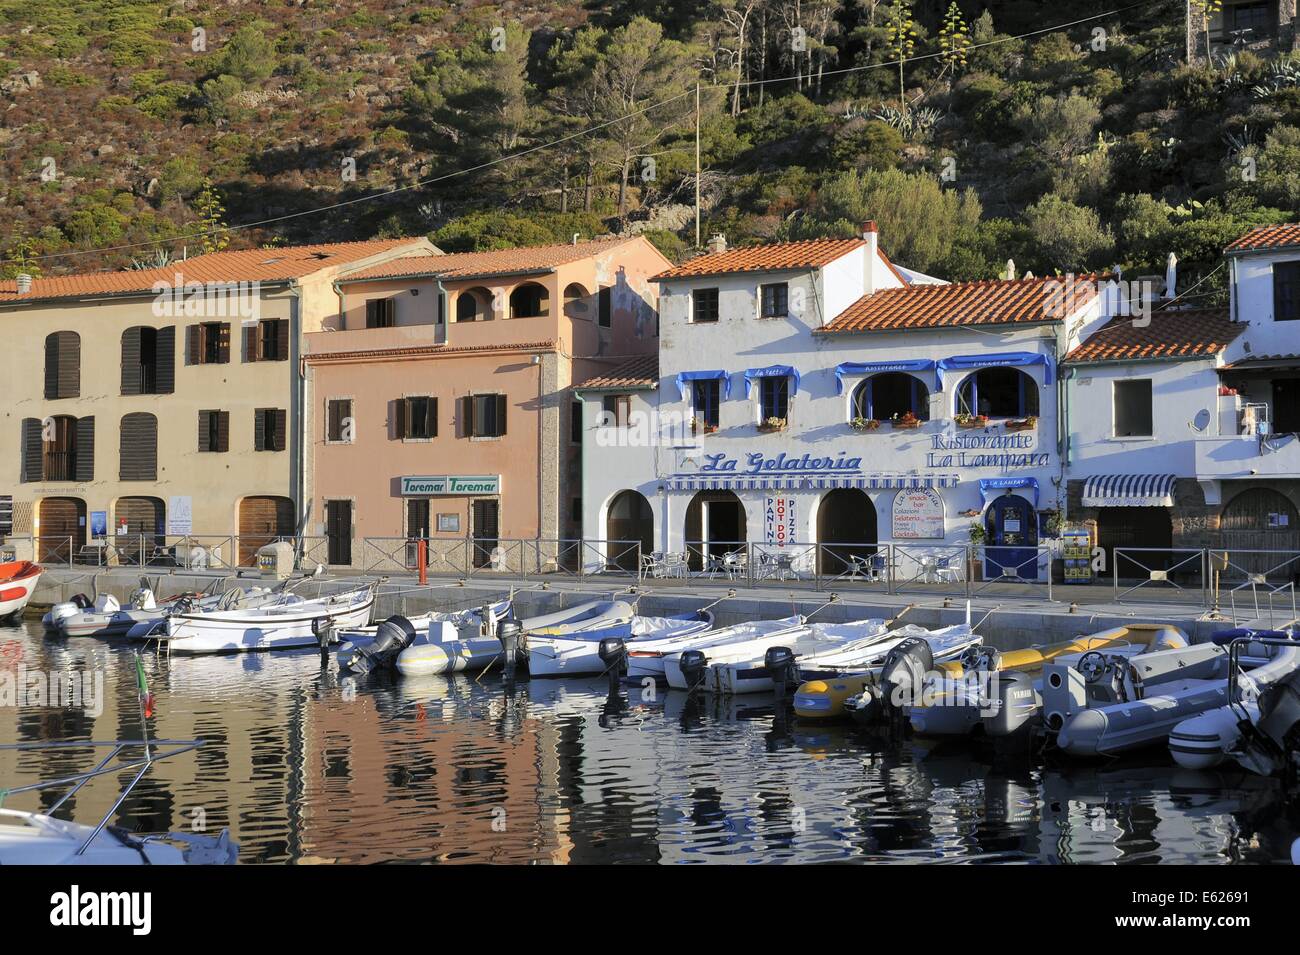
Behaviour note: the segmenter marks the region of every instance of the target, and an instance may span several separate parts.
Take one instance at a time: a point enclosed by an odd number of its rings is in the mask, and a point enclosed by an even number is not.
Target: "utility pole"
[[[695,170],[696,174],[695,183],[695,246],[697,250],[701,247],[701,157],[700,138],[701,118],[700,95],[700,85],[697,80],[695,95]]]

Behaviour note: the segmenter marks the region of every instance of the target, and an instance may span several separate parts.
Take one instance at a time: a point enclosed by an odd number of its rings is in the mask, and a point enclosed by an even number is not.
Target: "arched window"
[[[587,289],[579,283],[570,283],[564,290],[563,314],[567,317],[573,319],[591,319]]]
[[[157,479],[157,418],[153,414],[145,412],[135,412],[123,416],[120,422],[119,457],[119,479],[123,481],[153,481]]]
[[[929,392],[924,382],[912,375],[900,372],[887,372],[871,376],[858,385],[853,394],[851,417],[869,420],[888,421],[896,416],[901,417],[910,412],[916,418],[923,421],[929,419]]]
[[[458,293],[456,301],[456,322],[470,322],[491,320],[493,317],[491,308],[492,296],[489,290],[481,286],[463,290]]]
[[[1009,367],[983,368],[966,377],[958,387],[956,412],[960,414],[983,415],[992,418],[1011,418],[1039,415],[1039,389],[1037,383],[1028,375],[1018,369]]]
[[[547,313],[549,298],[548,293],[544,286],[534,282],[527,282],[517,287],[510,295],[510,318],[544,317]]]

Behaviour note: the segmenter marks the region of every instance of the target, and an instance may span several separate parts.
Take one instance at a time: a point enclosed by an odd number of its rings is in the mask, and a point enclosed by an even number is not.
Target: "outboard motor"
[[[909,637],[897,645],[888,655],[882,667],[880,680],[881,702],[887,712],[897,713],[900,707],[910,705],[920,697],[926,675],[933,669],[933,653],[928,641],[921,637]]]
[[[498,622],[496,635],[502,646],[503,652],[504,677],[507,682],[514,682],[518,655],[522,638],[522,628],[518,620],[513,615]]]
[[[703,685],[708,665],[707,656],[700,650],[688,650],[682,652],[679,658],[679,665],[688,690],[693,690]]]
[[[783,699],[788,687],[797,686],[799,673],[795,655],[791,648],[783,646],[772,646],[765,651],[763,669],[772,681],[778,700]]]
[[[341,664],[355,674],[364,674],[379,669],[392,666],[400,652],[411,644],[416,636],[416,629],[406,617],[399,615],[393,615],[378,625],[374,641],[370,645],[355,648],[349,657]]]
[[[93,606],[85,594],[77,594],[70,600],[54,604],[49,612],[49,624],[51,628],[57,630],[62,622],[78,615]]]
[[[1292,777],[1297,769],[1297,759],[1300,755],[1300,670],[1264,688],[1258,699],[1259,719],[1252,727],[1248,722],[1242,724],[1243,731],[1242,744],[1244,752],[1241,760],[1262,774]]]
[[[614,693],[627,669],[628,654],[625,641],[619,637],[607,637],[600,640],[598,647],[598,654],[609,680],[611,693]]]
[[[332,619],[327,617],[316,617],[311,621],[311,631],[317,640],[322,656],[328,652],[328,648],[336,642],[335,630]]]
[[[1004,737],[1011,736],[1032,722],[1039,709],[1032,676],[1018,671],[995,671],[991,681],[993,691],[986,703],[991,714],[982,716],[982,724],[986,735],[992,737]]]

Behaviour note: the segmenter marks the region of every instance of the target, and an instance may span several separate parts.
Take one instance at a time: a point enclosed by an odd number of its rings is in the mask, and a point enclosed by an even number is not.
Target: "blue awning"
[[[1082,504],[1087,507],[1173,507],[1173,491],[1176,478],[1175,474],[1119,474],[1088,477],[1084,484]]]
[[[959,485],[960,476],[956,474],[900,475],[879,474],[842,476],[741,475],[726,477],[693,474],[672,476],[667,481],[668,489],[676,491],[725,490],[741,491],[750,490],[775,490],[808,491],[854,488],[862,490],[912,490],[926,488],[949,488]]]
[[[838,364],[835,370],[837,394],[843,394],[843,377],[850,375],[868,375],[887,372],[902,372],[909,373],[934,371],[936,364],[935,360],[921,359],[875,362],[846,362]]]
[[[744,372],[745,394],[746,398],[750,397],[752,382],[757,379],[772,377],[787,377],[791,379],[790,395],[797,394],[801,378],[800,373],[794,367],[785,365],[774,365],[761,368],[754,368],[748,369]]]
[[[1039,484],[1037,479],[1032,477],[1002,477],[996,478],[979,479],[979,486],[982,499],[987,504],[990,498],[999,496],[1001,491],[1014,489],[1029,488],[1033,493],[1032,502],[1036,509],[1039,502]]]
[[[1011,353],[995,353],[949,357],[938,361],[938,378],[941,388],[944,371],[965,371],[991,367],[1044,365],[1044,385],[1052,385],[1053,379],[1054,361],[1049,355],[1031,352],[1013,352]]]
[[[689,395],[689,383],[697,381],[717,380],[722,382],[723,398],[730,398],[730,374],[723,370],[705,370],[703,371],[686,371],[678,373],[676,379],[683,401],[687,400]]]

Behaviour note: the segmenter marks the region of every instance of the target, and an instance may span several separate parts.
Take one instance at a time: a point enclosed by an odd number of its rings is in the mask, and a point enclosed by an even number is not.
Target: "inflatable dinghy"
[[[1045,722],[1049,730],[1059,723],[1056,739],[1057,748],[1071,755],[1088,757],[1117,753],[1166,741],[1175,728],[1189,718],[1224,706],[1229,702],[1228,661],[1224,651],[1222,676],[1212,679],[1181,679],[1159,684],[1159,693],[1147,693],[1138,675],[1128,673],[1123,684],[1125,699],[1107,705],[1090,707],[1079,712],[1062,714],[1053,710],[1046,691],[1044,695]],[[1267,686],[1293,673],[1300,664],[1300,646],[1279,647],[1268,662],[1248,673],[1238,674],[1233,677],[1246,696],[1257,695]]]
[[[1040,675],[1048,667],[1055,669],[1072,667],[1089,653],[1106,653],[1135,656],[1157,650],[1187,649],[1188,642],[1184,633],[1176,627],[1138,624],[1114,628],[1049,645],[1002,652],[980,647],[962,656],[962,674],[929,681],[921,702],[909,708],[908,715],[913,731],[922,736],[942,737],[975,734],[997,737],[1010,735],[1039,721],[1042,704]],[[1197,658],[1218,656],[1212,651],[1198,651]],[[1182,660],[1180,666],[1192,661]]]

